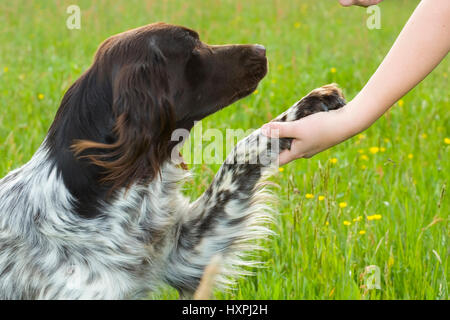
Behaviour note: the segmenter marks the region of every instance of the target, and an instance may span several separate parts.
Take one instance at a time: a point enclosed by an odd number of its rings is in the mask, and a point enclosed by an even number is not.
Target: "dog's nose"
[[[261,56],[265,56],[266,54],[266,48],[262,45],[257,44],[252,47],[254,47],[254,51],[259,55]]]

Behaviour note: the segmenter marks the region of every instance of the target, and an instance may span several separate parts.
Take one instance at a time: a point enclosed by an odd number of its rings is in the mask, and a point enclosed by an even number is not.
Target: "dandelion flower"
[[[44,99],[44,95],[41,93],[38,94],[38,99],[40,100]]]
[[[294,25],[295,28],[297,29],[301,27],[301,23],[300,22],[296,22]]]
[[[252,93],[256,95],[257,93],[258,95],[258,92],[260,91],[256,90]]]
[[[403,107],[404,103],[404,102],[401,98],[398,102],[398,106],[401,107]]]
[[[360,229],[359,234],[362,235],[366,234],[366,231],[365,230],[361,230]]]
[[[9,68],[8,67],[4,67],[3,69],[4,73],[8,72]]]
[[[367,220],[371,221],[374,220],[379,220],[383,217],[382,216],[378,214],[374,214],[376,215],[367,216]]]
[[[327,227],[329,225],[329,221],[326,221],[325,224]]]
[[[381,150],[377,147],[372,147],[370,148],[369,149],[370,153],[375,154],[379,152]]]
[[[280,167],[278,168],[279,172],[283,172],[285,169],[282,167]]]
[[[368,156],[364,154],[360,156],[360,159],[365,161],[369,160]]]
[[[386,150],[386,148],[384,147],[380,147],[380,152],[385,152]]]
[[[362,170],[366,170],[367,168],[367,166],[366,165],[362,165],[361,168]]]
[[[351,224],[351,222],[346,220],[342,223],[346,226],[350,226]]]
[[[421,138],[425,139],[429,136],[425,133],[423,133],[421,136]]]
[[[338,161],[338,159],[336,158],[332,158],[329,160],[332,164],[336,164]]]
[[[409,153],[411,154],[408,154],[408,159],[413,159],[414,155],[413,157],[413,154]]]
[[[366,138],[366,135],[364,134],[360,134],[356,137],[359,137],[357,138],[361,140]]]
[[[309,193],[308,193],[304,196],[308,199],[313,199],[314,197],[314,195]]]
[[[334,67],[333,67],[330,69],[331,73],[336,73],[337,71],[338,70]]]
[[[321,201],[322,201],[326,198],[322,195],[320,195],[319,197],[318,195],[318,200]]]
[[[445,144],[450,144],[450,138],[445,138],[444,141]]]
[[[340,202],[339,205],[340,208],[344,208],[347,207],[347,203],[345,202]]]

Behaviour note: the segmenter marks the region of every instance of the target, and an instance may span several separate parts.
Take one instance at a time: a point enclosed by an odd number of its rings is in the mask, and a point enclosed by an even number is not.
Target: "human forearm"
[[[356,97],[348,104],[346,112],[354,126],[355,133],[366,129],[382,115],[399,99],[414,87],[430,73],[448,53],[450,49],[450,0],[423,0],[416,9],[382,63],[366,85]]]
[[[416,9],[382,63],[359,94],[343,108],[339,110],[318,113],[297,121],[288,123],[273,123],[267,124],[263,127],[265,134],[270,135],[271,130],[279,130],[279,137],[287,137],[294,138],[291,150],[283,152],[279,158],[281,165],[298,158],[312,156],[345,140],[366,129],[382,115],[399,99],[426,77],[447,54],[450,48],[450,0],[423,0]]]

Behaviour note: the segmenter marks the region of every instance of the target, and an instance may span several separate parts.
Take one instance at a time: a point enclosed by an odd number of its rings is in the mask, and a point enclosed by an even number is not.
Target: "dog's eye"
[[[200,52],[198,48],[196,46],[191,52],[191,57],[196,56],[197,58],[200,54]]]

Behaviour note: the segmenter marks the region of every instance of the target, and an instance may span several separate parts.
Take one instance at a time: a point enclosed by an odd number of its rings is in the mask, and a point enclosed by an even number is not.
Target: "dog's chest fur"
[[[57,172],[47,157],[45,149],[41,147],[31,160],[24,166],[12,172],[0,182],[0,280],[0,298],[25,299],[41,298],[45,299],[61,297],[70,299],[91,298],[131,298],[142,294],[162,282],[163,270],[176,239],[177,226],[183,213],[181,209],[190,206],[179,190],[179,182],[184,179],[186,172],[172,165],[164,166],[160,177],[152,182],[148,187],[134,186],[116,200],[101,204],[103,214],[93,219],[83,219],[73,212],[73,200]]]

